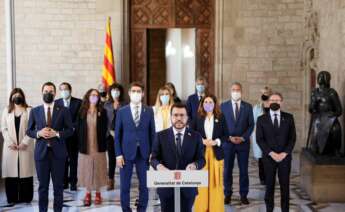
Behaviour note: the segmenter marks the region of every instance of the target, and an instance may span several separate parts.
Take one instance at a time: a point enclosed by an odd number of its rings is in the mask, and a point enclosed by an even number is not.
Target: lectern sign
[[[162,171],[155,171],[151,170],[153,171],[147,171],[147,186],[150,187],[207,187],[208,185],[208,172],[206,171],[186,171],[182,170]]]

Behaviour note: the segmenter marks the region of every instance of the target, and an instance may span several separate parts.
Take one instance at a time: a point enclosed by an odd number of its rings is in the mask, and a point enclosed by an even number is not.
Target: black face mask
[[[272,111],[276,111],[280,109],[280,104],[276,103],[272,103],[270,104],[270,108]]]
[[[17,105],[21,105],[25,102],[24,101],[23,97],[19,96],[15,97],[14,97],[12,101],[14,101],[12,102]]]
[[[54,95],[53,94],[49,92],[50,93],[44,93],[43,96],[43,101],[48,104],[51,104],[54,100]]]
[[[266,101],[270,98],[266,95],[262,95],[261,97],[262,101]]]
[[[106,97],[107,93],[105,92],[101,92],[100,95],[102,97]]]

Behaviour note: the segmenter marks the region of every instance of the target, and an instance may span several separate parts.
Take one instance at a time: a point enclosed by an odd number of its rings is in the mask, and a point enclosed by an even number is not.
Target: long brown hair
[[[11,91],[9,99],[8,112],[9,113],[11,113],[14,109],[14,102],[12,101],[12,97],[16,94],[18,93],[19,94],[23,97],[23,102],[22,106],[26,109],[29,107],[26,102],[26,100],[23,90],[20,88],[15,88]]]
[[[164,85],[165,86],[160,87],[157,93],[156,101],[155,103],[155,107],[158,109],[161,105],[162,107],[162,101],[161,103],[160,96],[162,95],[163,91],[168,91],[170,99],[169,100],[169,104],[170,108],[174,103],[174,99],[172,98],[174,98],[168,86]]]
[[[100,94],[98,90],[93,88],[87,91],[83,98],[80,110],[80,115],[82,118],[86,117],[88,110],[90,106],[89,98],[92,92],[93,91],[97,92],[98,98],[99,98],[98,102],[96,106],[98,112],[102,111],[103,109],[103,105],[101,103]]]
[[[203,105],[205,101],[206,98],[211,98],[213,100],[214,104],[214,108],[213,113],[216,118],[220,118],[221,114],[222,114],[220,108],[219,103],[218,105],[218,101],[215,95],[211,94],[206,94],[201,100],[199,105],[198,112],[199,116],[204,117],[208,116],[207,115],[207,113],[204,109]]]

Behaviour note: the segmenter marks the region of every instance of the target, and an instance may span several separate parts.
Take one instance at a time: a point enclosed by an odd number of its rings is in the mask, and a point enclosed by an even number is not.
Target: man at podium
[[[203,154],[204,150],[201,136],[196,132],[187,128],[186,127],[188,119],[186,105],[179,103],[175,103],[171,109],[171,115],[172,127],[158,133],[153,145],[151,164],[155,169],[160,171],[169,170],[201,170],[205,164],[205,159]],[[174,212],[174,188],[158,188],[157,190],[161,203],[161,212]],[[197,194],[197,188],[193,187],[193,188],[187,187],[189,188],[181,188],[181,212],[191,212],[195,198]]]

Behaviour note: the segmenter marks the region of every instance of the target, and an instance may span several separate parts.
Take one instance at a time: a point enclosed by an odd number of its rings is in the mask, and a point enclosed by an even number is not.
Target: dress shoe
[[[107,191],[114,190],[114,180],[112,179],[110,179],[108,180]]]
[[[75,185],[71,185],[70,188],[71,191],[77,191],[77,186]]]
[[[224,200],[224,204],[229,204],[230,206],[231,202],[231,196],[226,196]]]
[[[241,204],[248,205],[249,203],[249,202],[247,198],[248,197],[241,197]]]

